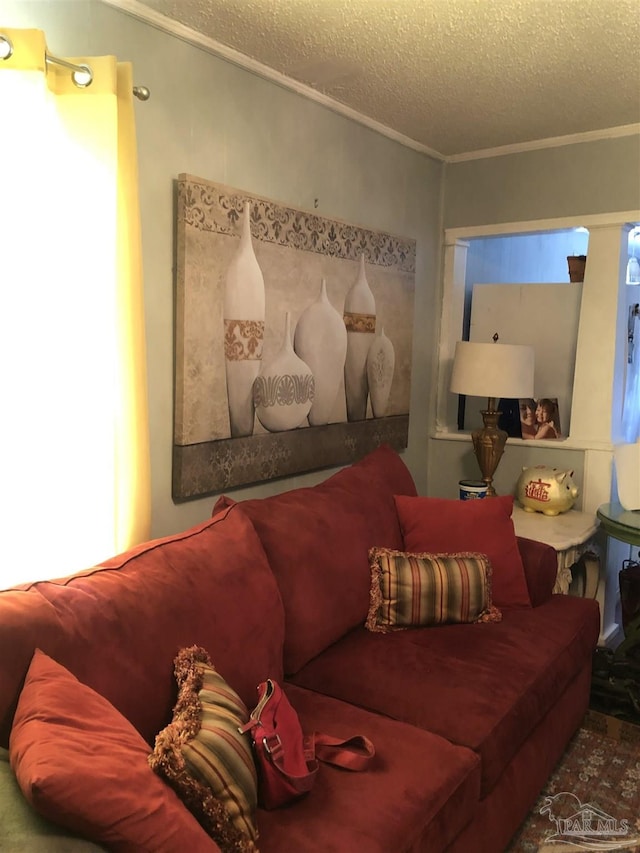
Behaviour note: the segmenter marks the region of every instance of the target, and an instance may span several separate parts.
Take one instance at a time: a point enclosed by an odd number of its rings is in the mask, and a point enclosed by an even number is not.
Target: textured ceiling
[[[141,4],[322,93],[444,157],[496,147],[640,123],[640,0],[146,0]]]

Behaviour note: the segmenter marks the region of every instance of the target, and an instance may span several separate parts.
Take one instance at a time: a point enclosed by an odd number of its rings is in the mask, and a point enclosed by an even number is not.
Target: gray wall
[[[181,171],[254,192],[298,207],[313,209],[317,197],[318,213],[418,240],[410,437],[405,458],[422,492],[426,490],[428,406],[439,317],[439,212],[443,166],[317,104],[95,0],[56,0],[52,2],[3,0],[0,25],[39,28],[45,31],[49,51],[59,56],[114,54],[120,59],[133,61],[135,83],[150,86],[151,101],[136,104],[142,220],[151,439],[153,536],[176,532],[209,516],[214,497],[174,506],[171,497],[171,464],[173,417],[173,365],[174,245],[173,181]],[[318,481],[328,475],[326,471],[233,491],[235,499],[260,495]]]
[[[582,509],[582,489],[584,477],[584,453],[580,450],[567,450],[560,447],[550,452],[548,448],[531,446],[533,442],[526,442],[516,445],[508,441],[502,458],[494,478],[494,487],[499,495],[515,494],[516,485],[523,468],[544,464],[563,470],[573,471],[574,479],[580,490],[580,494],[575,504],[575,509]],[[447,498],[458,498],[459,494],[458,482],[462,479],[480,480],[480,473],[470,440],[464,441],[455,441],[430,439],[428,452],[429,476],[427,494]]]
[[[581,143],[498,157],[448,164],[446,170],[446,190],[444,199],[443,220],[444,228],[532,220],[638,209],[640,202],[640,137],[636,135]]]
[[[588,232],[566,230],[541,234],[528,234],[469,239],[465,285],[469,297],[474,283],[550,283],[569,282],[567,256],[588,253]]]

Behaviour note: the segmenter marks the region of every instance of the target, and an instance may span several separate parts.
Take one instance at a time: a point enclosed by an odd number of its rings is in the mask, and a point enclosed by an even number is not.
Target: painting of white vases
[[[344,321],[347,332],[347,348],[344,372],[347,417],[349,421],[365,420],[367,410],[368,394],[368,382],[366,366],[368,352],[375,334],[376,311],[375,300],[366,277],[364,255],[361,253],[356,279],[346,295],[344,306]]]
[[[259,371],[262,357],[265,315],[265,294],[264,279],[253,248],[251,232],[250,204],[247,200],[244,205],[240,242],[226,272],[223,315],[224,321],[224,342],[227,389],[231,437],[251,436],[254,429],[253,385]]]
[[[292,345],[290,323],[290,313],[286,311],[282,344],[275,356],[270,360],[263,363],[253,386],[253,395],[256,414],[263,427],[271,432],[279,432],[295,429],[305,424],[314,399],[314,376],[309,366],[296,355]]]
[[[368,351],[366,366],[369,392],[372,411],[375,418],[383,418],[386,413],[392,384],[395,365],[395,353],[393,345],[389,338],[385,335],[384,328],[381,328],[380,333],[376,335]]]
[[[384,442],[400,452],[408,442],[416,252],[415,240],[343,221],[314,210],[306,210],[199,177],[183,174],[176,180],[175,401],[173,448],[172,497],[177,502],[217,494],[226,489],[350,464]]]
[[[326,279],[322,278],[318,298],[304,309],[296,325],[294,340],[294,350],[309,367],[313,373],[315,384],[315,394],[308,416],[309,424],[315,426],[329,423],[335,409],[337,399],[342,387],[347,347],[347,333],[342,316],[331,304],[327,294]]]

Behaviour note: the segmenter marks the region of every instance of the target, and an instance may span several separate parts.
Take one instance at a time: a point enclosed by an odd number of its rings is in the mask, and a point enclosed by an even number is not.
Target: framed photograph
[[[537,400],[531,399],[519,399],[519,408],[521,436],[524,439],[557,439],[562,438],[558,404],[557,398],[542,397]]]

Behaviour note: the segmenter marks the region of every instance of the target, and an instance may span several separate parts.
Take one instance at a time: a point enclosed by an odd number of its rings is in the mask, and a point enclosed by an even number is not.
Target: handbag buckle
[[[277,749],[281,748],[281,740],[279,734],[273,734],[268,737],[263,737],[262,742],[265,750],[270,756]]]

